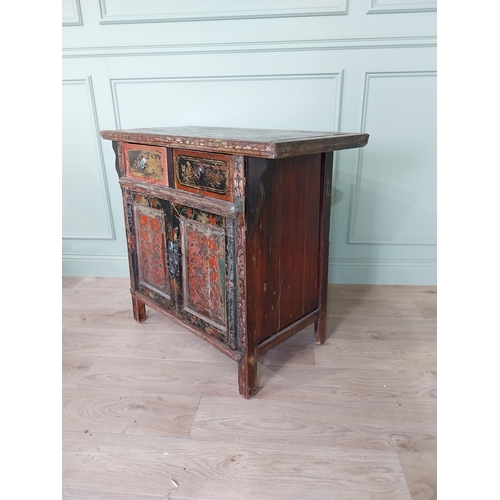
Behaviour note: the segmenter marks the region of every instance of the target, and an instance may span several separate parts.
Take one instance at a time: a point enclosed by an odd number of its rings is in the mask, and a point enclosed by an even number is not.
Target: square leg
[[[256,357],[245,353],[243,357],[238,364],[238,376],[239,392],[244,398],[249,399],[257,393],[258,386],[257,383],[257,361]]]
[[[143,322],[146,318],[146,309],[145,304],[141,301],[134,297],[132,297],[133,314],[134,318],[137,322]]]
[[[315,344],[317,345],[323,345],[326,339],[326,333],[327,319],[326,315],[324,315],[316,321],[315,321],[314,325],[315,335]]]

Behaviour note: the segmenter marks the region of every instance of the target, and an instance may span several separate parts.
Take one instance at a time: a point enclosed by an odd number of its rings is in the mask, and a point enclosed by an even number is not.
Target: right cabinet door
[[[178,313],[196,327],[213,336],[234,349],[236,348],[236,319],[234,242],[234,221],[209,212],[185,206],[174,205],[174,224],[178,232],[179,252],[182,261],[176,289],[180,290],[178,304]]]

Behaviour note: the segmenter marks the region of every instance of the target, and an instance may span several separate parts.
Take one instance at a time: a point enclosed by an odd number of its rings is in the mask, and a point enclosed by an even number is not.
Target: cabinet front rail
[[[119,182],[122,188],[125,188],[140,194],[161,198],[177,204],[196,208],[204,210],[229,218],[236,218],[242,213],[242,209],[239,204],[211,198],[199,194],[180,191],[169,187],[154,185],[139,181],[125,178],[121,178]]]

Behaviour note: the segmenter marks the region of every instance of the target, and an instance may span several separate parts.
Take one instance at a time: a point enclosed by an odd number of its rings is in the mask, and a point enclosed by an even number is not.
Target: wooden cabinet
[[[239,391],[247,399],[257,392],[257,362],[258,358],[311,323],[315,323],[315,343],[323,344],[326,333],[326,304],[333,150],[364,147],[368,140],[368,134],[356,134],[202,127],[173,127],[169,128],[101,131],[101,137],[112,140],[116,156],[116,166],[122,191],[129,258],[133,312],[137,322],[146,320],[146,305],[176,320],[238,362]]]

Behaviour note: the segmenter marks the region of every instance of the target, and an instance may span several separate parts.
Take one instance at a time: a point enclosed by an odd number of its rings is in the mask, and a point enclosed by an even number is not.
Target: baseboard
[[[383,284],[406,285],[437,285],[437,270],[436,261],[430,260],[381,260],[371,259],[367,260],[357,259],[330,259],[329,264],[329,283],[364,284]]]
[[[129,277],[129,272],[128,259],[127,255],[104,255],[72,254],[63,254],[62,265],[62,276],[83,276],[106,277]]]

